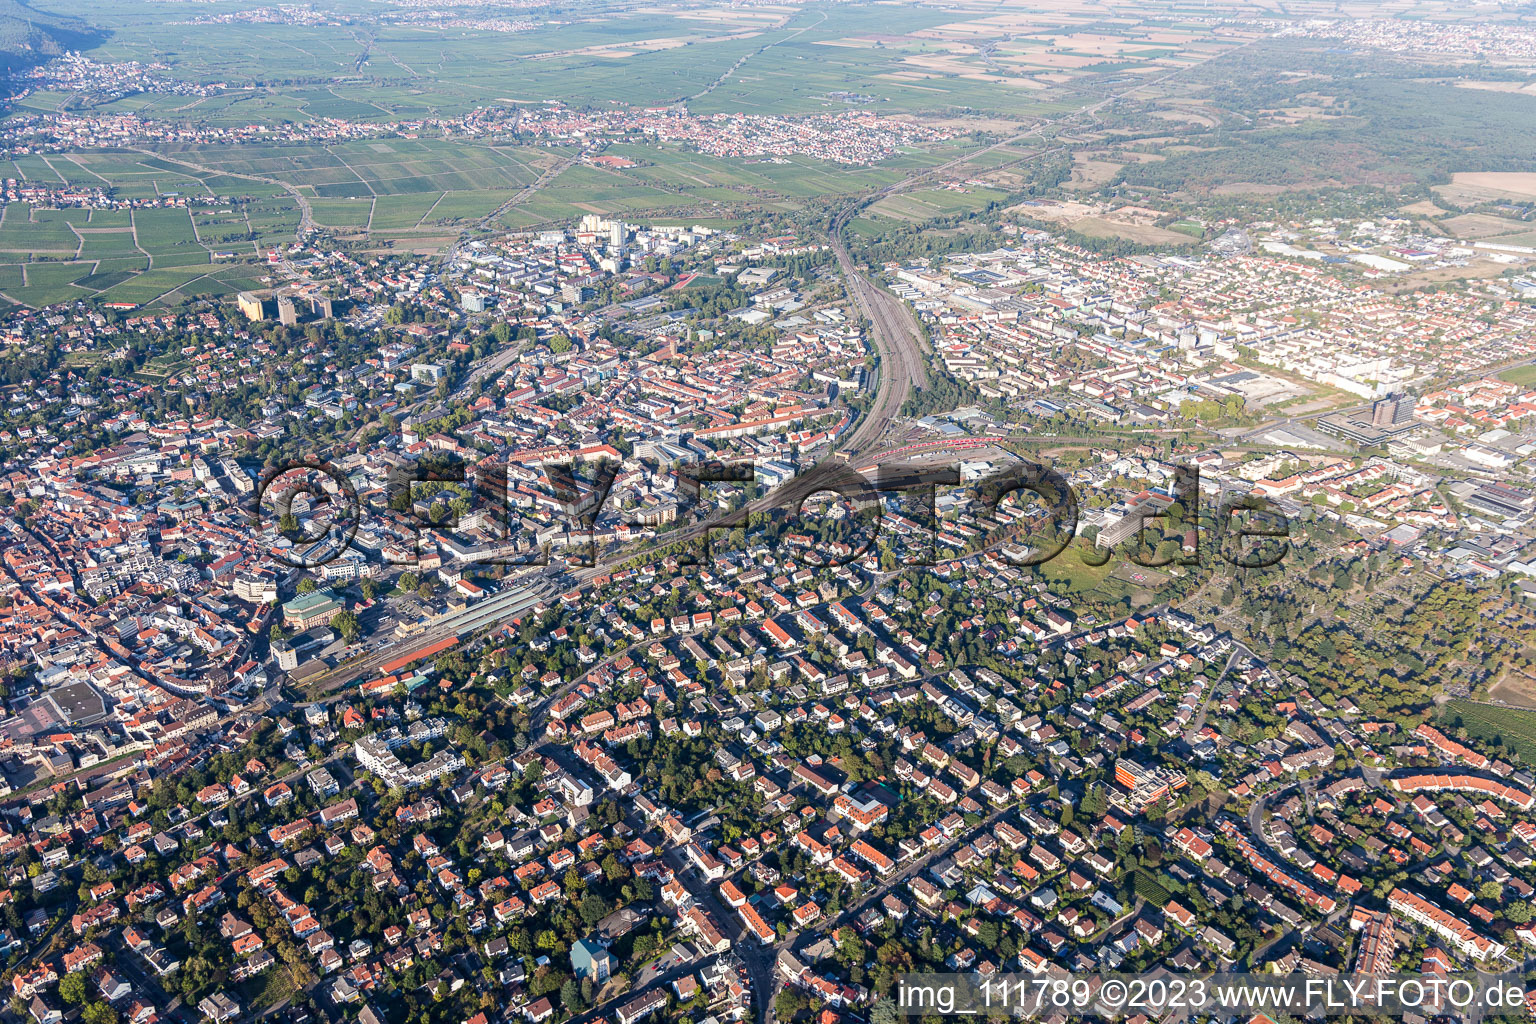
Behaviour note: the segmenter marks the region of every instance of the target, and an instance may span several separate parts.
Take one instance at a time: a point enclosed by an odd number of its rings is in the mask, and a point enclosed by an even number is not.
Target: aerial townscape
[[[940,1024],[944,1010],[901,1001],[905,979],[1180,977],[1503,977],[1527,1000],[1481,1019],[1536,1017],[1536,133],[1536,11],[1520,0],[1132,0],[312,0],[0,0],[0,1024],[321,1024]],[[1324,1015],[1213,1008],[1199,1020],[1276,1024]],[[1058,1002],[1032,1015],[1055,1024],[1102,1015]],[[1468,1020],[1433,1003],[1381,1020]],[[1128,1008],[1133,1024],[1196,1018]]]

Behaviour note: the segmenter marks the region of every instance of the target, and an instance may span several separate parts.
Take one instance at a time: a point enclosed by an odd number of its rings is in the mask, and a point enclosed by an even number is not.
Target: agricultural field
[[[496,210],[503,210],[496,226],[512,230],[569,221],[591,212],[631,218],[727,219],[745,208],[793,210],[804,202],[862,193],[949,158],[956,147],[903,153],[874,167],[849,167],[805,157],[726,160],[667,145],[618,144],[608,148],[636,164],[618,171],[575,162],[534,190],[523,191],[550,168],[575,155],[565,147],[497,145],[435,139],[387,139],[330,144],[161,147],[153,151],[81,151],[12,160],[17,176],[79,187],[110,187],[118,197],[194,204],[129,211],[47,211],[16,203],[0,217],[0,258],[22,269],[0,293],[12,301],[39,304],[95,296],[115,301],[168,301],[197,290],[219,290],[232,261],[254,261],[269,247],[292,238],[306,203],[316,225],[344,239],[420,252],[439,251]],[[873,215],[914,222],[980,209],[1006,194],[999,189],[927,189],[888,199]]]
[[[43,255],[55,257],[73,257],[79,250],[81,242],[70,223],[71,217],[85,224],[90,216],[88,211],[35,210],[27,203],[7,204],[0,221],[0,252]]]
[[[1462,728],[1468,737],[1483,746],[1503,747],[1511,750],[1528,760],[1536,756],[1536,713],[1507,707],[1496,707],[1472,701],[1454,700],[1444,705],[1439,718],[1440,727],[1448,729]]]
[[[158,301],[167,305],[189,295],[222,295],[259,285],[253,276],[254,268],[235,265],[211,266],[205,261],[199,265],[150,267],[147,258],[134,261],[63,262],[36,262],[20,264],[0,264],[0,297],[12,302],[38,306],[89,298],[145,304]]]
[[[1536,172],[1457,172],[1452,177],[1452,184],[1463,189],[1485,192],[1494,197],[1504,198],[1531,199],[1536,198]]]
[[[903,193],[883,199],[871,206],[868,212],[893,219],[919,222],[953,214],[974,212],[1005,198],[1007,194],[1000,190],[972,187],[961,189],[929,189]]]
[[[100,105],[104,112],[193,117],[215,124],[303,123],[330,118],[364,121],[462,115],[477,107],[556,100],[577,104],[657,106],[688,100],[691,110],[794,114],[869,106],[892,112],[981,112],[1027,118],[1067,108],[1064,103],[1084,82],[1181,66],[1237,45],[1243,35],[1175,22],[1151,30],[1110,28],[1095,5],[1067,3],[1045,20],[980,2],[924,5],[875,3],[808,8],[719,5],[694,9],[573,7],[556,20],[531,9],[515,31],[472,31],[456,25],[392,25],[364,0],[340,0],[327,8],[356,22],[306,25],[241,22],[237,31],[210,21],[222,6],[145,2],[128,10],[106,9],[87,0],[56,0],[59,13],[87,18],[110,33],[90,54],[99,61],[164,62],[189,81],[224,83],[223,93],[202,98],[155,94],[131,95]],[[76,99],[62,92],[35,92],[25,102],[32,111],[55,111]],[[282,91],[269,88],[271,82],[293,83]]]
[[[384,243],[398,239],[419,243],[423,238],[451,237],[457,230],[486,217],[568,153],[560,148],[502,146],[434,140],[387,139],[328,145],[188,147],[162,159],[204,169],[200,183],[206,188],[238,183],[266,197],[245,207],[246,233],[256,235],[257,245],[267,245],[297,228],[299,197],[309,203],[314,223],[341,236]],[[206,242],[238,242],[240,224],[230,223],[225,234],[202,238]]]
[[[208,176],[148,154],[121,150],[84,150],[20,158],[13,162],[22,176],[44,183],[59,183],[79,187],[112,187],[120,199],[154,199],[179,196],[198,197],[221,194],[209,188],[204,179]],[[240,194],[251,189],[253,183],[246,181],[238,184],[229,194]]]
[[[521,187],[538,177],[535,163],[547,159],[549,151],[535,147],[524,150],[445,140],[380,139],[333,144],[205,146],[166,151],[160,162],[172,165],[206,169],[199,178],[220,175],[253,181],[282,182],[319,198],[350,198]]]
[[[198,293],[221,294],[231,289],[226,280],[251,281],[254,268],[238,261],[255,259],[260,251],[250,237],[258,222],[271,228],[257,233],[277,242],[291,237],[297,222],[297,209],[290,206],[260,207],[246,210],[172,207],[125,210],[38,210],[25,203],[6,204],[0,217],[0,294],[9,301],[38,306],[94,296],[109,301],[149,302],[163,297],[170,302],[193,281]],[[227,259],[213,267],[215,249]]]
[[[1144,870],[1138,870],[1134,877],[1134,890],[1137,895],[1155,906],[1160,908],[1166,905],[1172,897],[1169,891],[1151,874]]]
[[[92,96],[42,88],[23,98],[22,112],[123,114],[217,127],[273,126],[271,142],[150,145],[19,156],[0,163],[0,176],[81,188],[109,188],[117,199],[188,202],[190,211],[159,208],[84,222],[19,207],[0,217],[0,260],[19,267],[43,261],[56,265],[8,284],[25,295],[171,292],[193,273],[217,277],[294,236],[306,211],[316,226],[348,244],[422,252],[441,250],[474,226],[521,230],[600,213],[643,219],[727,220],[750,211],[788,212],[870,192],[1080,106],[1104,86],[1205,60],[1243,43],[1249,36],[1174,22],[1149,30],[1109,27],[1095,7],[1073,0],[1044,23],[978,0],[929,5],[733,6],[607,8],[578,4],[554,20],[536,8],[494,31],[413,16],[409,26],[365,0],[336,0],[323,24],[271,23],[222,3],[191,5],[154,0],[110,10],[84,0],[58,0],[61,15],[78,15],[105,30],[90,60],[157,63],[183,82],[220,84],[214,95],[140,94]],[[722,159],[659,143],[613,142],[605,150],[635,162],[622,170],[592,166],[566,144],[515,144],[443,133],[429,118],[457,119],[473,111],[557,101],[597,110],[685,104],[688,112],[796,115],[851,111],[927,119],[960,134],[928,150],[903,152],[874,166],[847,166],[797,155]],[[1040,152],[1022,141],[955,164],[955,178],[982,176],[992,186],[927,187],[885,199],[852,226],[855,232],[981,210],[1015,187],[1010,167]],[[282,126],[424,121],[377,138],[283,141]],[[1093,186],[1115,171],[1101,148],[1077,165],[1077,182]]]
[[[1172,70],[1191,70],[1253,39],[1252,30],[1175,19],[1144,25],[1108,23],[1095,6],[1072,0],[1044,20],[979,0],[923,5],[856,3],[823,6],[571,7],[556,21],[535,8],[506,30],[473,29],[412,16],[408,27],[364,0],[336,0],[324,24],[270,23],[222,4],[194,5],[147,0],[126,10],[62,0],[61,13],[87,16],[107,31],[91,60],[161,62],[169,75],[192,83],[222,83],[222,91],[203,97],[157,93],[93,97],[38,90],[24,99],[30,111],[121,113],[217,127],[273,126],[270,139],[252,143],[153,144],[18,156],[0,164],[0,175],[76,187],[110,188],[117,199],[188,202],[191,212],[158,208],[89,224],[20,207],[0,217],[0,259],[19,266],[47,259],[80,272],[52,269],[38,279],[53,292],[151,290],[195,271],[216,276],[293,237],[304,217],[342,242],[372,249],[437,252],[478,226],[518,231],[600,213],[637,221],[726,219],[763,212],[793,212],[875,192],[925,168],[947,165],[943,178],[880,200],[850,226],[859,234],[983,210],[1022,185],[1039,155],[1062,147],[1043,119],[1135,91],[1154,108],[1134,117],[1170,117],[1167,141],[1180,140],[1175,124],[1226,125],[1223,113],[1199,84],[1139,88]],[[956,132],[954,139],[863,167],[790,154],[720,159],[637,137],[600,146],[634,166],[599,167],[569,144],[530,144],[447,132],[431,118],[456,119],[474,110],[562,102],[597,111],[681,104],[691,113],[801,114],[854,111],[922,120]],[[1154,176],[1181,155],[1125,140],[1078,125],[1070,130],[1092,138],[1075,153],[1067,185],[1083,201],[1021,212],[1093,235],[1153,244],[1191,245],[1203,232],[1193,220],[1164,228],[1115,216],[1094,194],[1128,172]],[[398,122],[422,119],[373,138],[346,138],[331,122]],[[1526,188],[1521,176],[1464,175],[1458,188]],[[291,142],[283,126],[320,127],[326,137]],[[1117,115],[1106,107],[1099,122],[1107,130]]]
[[[173,110],[228,124],[325,118],[378,119],[463,114],[474,107],[522,99],[552,98],[662,103],[700,89],[761,42],[755,33],[780,18],[747,13],[735,25],[701,22],[661,13],[587,19],[512,33],[383,25],[364,43],[348,25],[243,24],[237,34],[220,25],[192,24],[198,12],[179,5],[161,5],[167,16],[158,22],[143,15],[147,4],[134,11],[105,12],[83,0],[66,0],[65,7],[105,22],[114,34],[92,57],[103,60],[174,61],[178,73],[197,80],[227,82],[233,87],[222,95],[195,100],[171,96],[133,96],[108,104],[107,111],[163,116]],[[277,94],[259,86],[272,80],[316,83]],[[66,97],[37,93],[30,102],[40,109],[56,108]]]

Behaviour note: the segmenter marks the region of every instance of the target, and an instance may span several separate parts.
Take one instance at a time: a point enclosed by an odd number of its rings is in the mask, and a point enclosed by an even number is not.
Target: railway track
[[[1138,91],[1155,86],[1204,63],[1240,51],[1247,43],[1116,93],[1062,117],[1042,121],[1021,132],[933,168],[925,169],[852,201],[834,215],[829,225],[830,243],[848,286],[850,297],[871,326],[871,339],[877,357],[876,398],[870,409],[862,415],[840,446],[852,461],[886,447],[886,434],[909,395],[928,384],[928,347],[926,337],[903,302],[877,285],[857,267],[850,255],[842,232],[859,210],[881,198],[921,185],[986,153],[1038,136],[1050,127],[1082,117],[1095,117],[1100,110]],[[720,520],[694,525],[666,535],[663,539],[599,561],[596,566],[571,571],[576,590],[586,588],[596,578],[631,560],[704,537],[708,532],[745,524],[751,516],[779,508],[796,508],[815,492],[827,489],[828,476],[817,472],[825,463],[820,463],[811,471],[800,475]],[[424,633],[397,644],[387,645],[368,659],[373,666],[455,632],[445,628],[440,632]],[[563,170],[558,164],[523,191],[532,194]],[[481,223],[488,223],[519,199],[515,198]],[[477,629],[501,621],[492,614]],[[444,256],[445,264],[457,247],[457,243]],[[1050,147],[1034,157],[1056,151]],[[359,672],[349,672],[345,678],[355,678]]]

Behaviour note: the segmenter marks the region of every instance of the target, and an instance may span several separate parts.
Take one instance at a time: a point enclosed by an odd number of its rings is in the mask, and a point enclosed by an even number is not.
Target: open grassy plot
[[[1072,223],[1072,229],[1090,237],[1117,237],[1144,244],[1178,245],[1192,243],[1191,235],[1150,225],[1136,224],[1096,217],[1086,217]]]
[[[1111,599],[1128,594],[1129,589],[1123,581],[1114,578],[1114,559],[1103,565],[1097,566],[1086,564],[1077,548],[1070,546],[1055,558],[1036,567],[1034,571],[1051,586],[1075,594],[1082,594],[1101,599]]]
[[[1497,197],[1513,197],[1523,199],[1536,198],[1536,172],[1458,172],[1453,175],[1453,183],[1472,189],[1482,189]]]
[[[1523,366],[1515,367],[1498,374],[1499,379],[1522,386],[1531,385],[1536,385],[1536,364],[1530,364]]]
[[[1528,230],[1526,231],[1498,236],[1485,240],[1491,243],[1506,245],[1512,245],[1528,247],[1536,246],[1536,230]]]
[[[1527,229],[1528,225],[1513,219],[1482,214],[1464,214],[1459,216],[1444,219],[1441,223],[1444,228],[1458,238],[1475,240],[1486,239],[1505,234],[1517,233]]]
[[[848,230],[858,236],[868,238],[877,238],[885,232],[886,228],[876,220],[866,216],[859,216],[848,222]]]

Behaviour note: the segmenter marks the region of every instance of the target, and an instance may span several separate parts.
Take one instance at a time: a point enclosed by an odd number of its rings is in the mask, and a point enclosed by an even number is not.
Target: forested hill
[[[81,19],[40,11],[19,0],[0,0],[0,75],[7,75],[25,69],[68,50],[80,50],[92,48],[102,40],[104,33]]]

